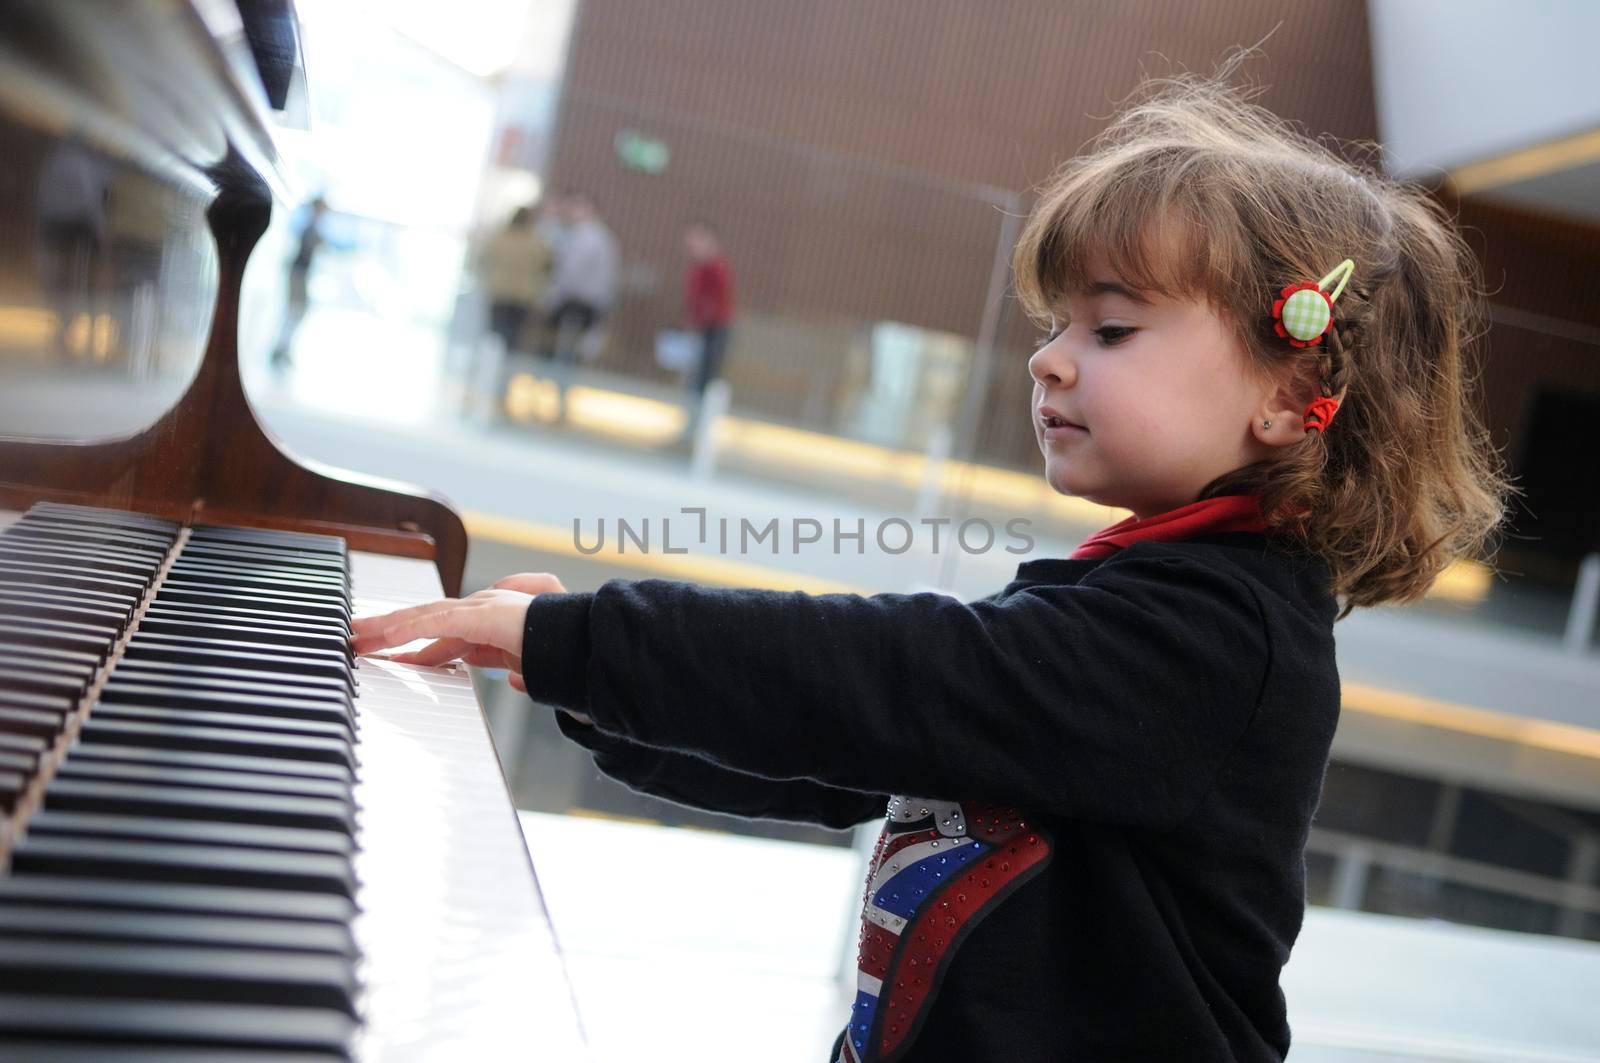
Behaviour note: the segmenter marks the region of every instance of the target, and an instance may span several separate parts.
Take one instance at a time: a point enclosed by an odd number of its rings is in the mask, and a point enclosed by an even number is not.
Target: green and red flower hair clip
[[[1352,260],[1345,259],[1318,282],[1304,281],[1285,286],[1273,304],[1274,332],[1297,348],[1307,348],[1320,343],[1333,320],[1333,304],[1343,291],[1355,268]],[[1330,293],[1324,290],[1336,277],[1340,278],[1337,287]]]

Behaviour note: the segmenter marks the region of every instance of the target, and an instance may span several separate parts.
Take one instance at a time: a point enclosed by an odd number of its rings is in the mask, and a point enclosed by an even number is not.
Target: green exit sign
[[[618,132],[615,139],[615,150],[624,167],[652,174],[662,173],[670,161],[670,149],[664,141],[651,138],[632,130],[624,129]]]

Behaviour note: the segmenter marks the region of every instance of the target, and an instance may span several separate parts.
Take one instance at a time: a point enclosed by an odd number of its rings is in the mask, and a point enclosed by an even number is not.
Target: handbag
[[[660,368],[675,371],[687,371],[697,364],[702,354],[702,339],[697,333],[673,329],[664,329],[657,332],[655,344],[655,359]]]

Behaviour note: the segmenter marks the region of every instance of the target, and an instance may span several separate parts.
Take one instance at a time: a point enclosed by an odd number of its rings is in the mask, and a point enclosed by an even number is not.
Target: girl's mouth
[[[1043,431],[1043,438],[1048,441],[1071,438],[1087,434],[1087,429],[1083,426],[1070,421],[1048,408],[1040,408],[1040,421]]]

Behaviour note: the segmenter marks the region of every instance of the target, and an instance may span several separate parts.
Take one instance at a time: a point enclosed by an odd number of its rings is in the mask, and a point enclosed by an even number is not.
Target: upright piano
[[[563,1060],[584,1058],[582,1032],[555,938],[471,680],[462,667],[423,669],[349,654],[350,618],[459,593],[465,561],[465,529],[446,503],[423,492],[293,461],[256,420],[241,381],[238,352],[240,292],[246,264],[274,209],[288,206],[270,120],[303,72],[289,0],[15,0],[0,6],[0,1060]]]

